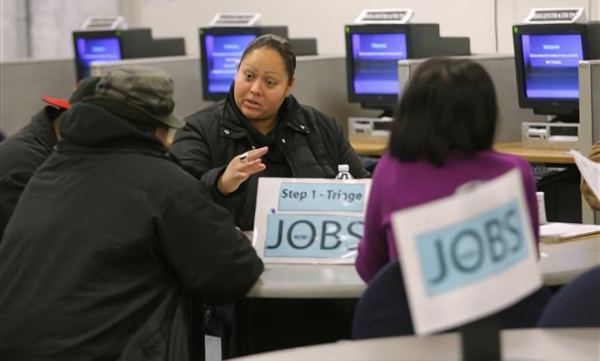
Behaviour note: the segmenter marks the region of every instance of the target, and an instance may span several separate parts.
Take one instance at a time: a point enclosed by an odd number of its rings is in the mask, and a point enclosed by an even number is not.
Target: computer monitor
[[[90,76],[90,64],[94,61],[107,61],[105,62],[120,61],[122,58],[122,52],[121,39],[117,31],[95,31],[93,32],[79,32],[73,33],[76,65],[76,73],[78,81],[86,77]]]
[[[200,34],[201,70],[203,86],[203,99],[209,101],[216,101],[226,98],[237,71],[240,60],[245,49],[259,34],[259,29],[251,27],[229,28],[219,28],[210,28],[200,29]]]
[[[373,108],[390,112],[397,101],[400,87],[398,77],[398,61],[410,58],[409,45],[410,40],[405,28],[396,26],[360,26],[356,27],[346,27],[346,54],[348,97],[349,101],[360,103],[366,108]]]
[[[545,25],[518,25],[513,27],[513,34],[519,102],[520,108],[533,109],[535,113],[539,114],[560,116],[562,120],[578,121],[579,103],[579,84],[578,67],[581,60],[595,59],[599,56],[598,31],[598,26],[588,26],[592,24],[549,24]]]

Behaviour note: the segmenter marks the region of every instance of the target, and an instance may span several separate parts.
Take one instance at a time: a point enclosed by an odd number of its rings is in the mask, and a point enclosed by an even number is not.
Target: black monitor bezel
[[[123,58],[123,46],[122,35],[120,30],[103,30],[99,31],[76,31],[72,32],[73,47],[74,53],[75,67],[76,73],[76,77],[77,83],[83,79],[83,68],[84,68],[81,64],[78,54],[77,47],[77,40],[82,38],[85,39],[115,38],[119,38],[119,48],[121,55],[121,61]]]
[[[352,57],[352,43],[351,38],[352,34],[387,34],[400,33],[406,36],[407,59],[410,59],[412,54],[412,43],[410,33],[410,27],[402,24],[378,24],[376,25],[349,25],[345,27],[346,57],[346,73],[348,101],[352,103],[359,103],[369,108],[374,108],[386,110],[393,108],[398,101],[400,93],[400,86],[399,84],[398,94],[367,94],[357,94],[354,90],[354,60]]]
[[[525,81],[525,71],[521,37],[523,35],[567,35],[574,34],[581,35],[583,55],[583,60],[589,60],[588,34],[586,24],[555,24],[539,25],[515,25],[513,28],[513,41],[515,57],[515,65],[519,106],[523,109],[533,109],[536,114],[555,115],[570,115],[577,114],[579,110],[579,99],[569,100],[546,98],[541,98],[531,99],[526,96]]]
[[[202,81],[202,86],[203,100],[208,101],[219,101],[225,99],[229,92],[221,93],[212,93],[208,91],[208,67],[204,59],[206,59],[206,51],[204,44],[206,35],[218,36],[229,35],[255,35],[257,38],[260,34],[260,28],[256,27],[207,27],[207,28],[198,28],[200,52],[200,70]]]

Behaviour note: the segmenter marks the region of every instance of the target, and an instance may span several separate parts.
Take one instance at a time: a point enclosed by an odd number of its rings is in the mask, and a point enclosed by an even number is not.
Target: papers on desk
[[[570,240],[574,238],[600,233],[600,226],[596,225],[567,223],[548,223],[540,226],[540,241],[544,243],[557,243],[563,241]]]
[[[600,198],[600,164],[593,161],[584,156],[579,152],[575,150],[572,150],[568,153],[573,156],[576,164],[582,176],[596,197]]]

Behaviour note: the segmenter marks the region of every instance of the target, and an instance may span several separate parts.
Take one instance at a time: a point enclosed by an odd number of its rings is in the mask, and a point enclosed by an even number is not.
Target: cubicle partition
[[[28,61],[9,63],[0,63],[0,126],[9,136],[29,122],[32,115],[44,106],[41,97],[47,95],[54,97],[68,97],[75,86],[75,72],[72,59],[47,61]],[[298,57],[295,83],[293,93],[299,100],[337,118],[340,122],[343,129],[347,132],[347,118],[358,116],[379,116],[377,111],[361,109],[359,105],[348,103],[345,64],[344,56],[321,56]],[[183,118],[213,103],[202,101],[200,67],[199,58],[194,56],[133,59],[110,64],[98,64],[93,66],[93,71],[97,74],[104,74],[111,68],[127,65],[146,65],[163,69],[171,75],[175,83],[175,112]],[[520,141],[520,124],[525,121],[545,121],[545,117],[535,117],[531,111],[518,108],[514,63],[513,57],[508,55],[493,55],[468,57],[479,62],[489,71],[497,89],[501,119],[497,142],[513,142]],[[411,70],[424,60],[415,59],[400,62],[400,76],[408,77]],[[405,84],[406,78],[401,80],[401,84]]]
[[[479,63],[488,71],[494,83],[497,94],[500,115],[499,126],[496,136],[496,143],[521,142],[521,124],[524,122],[544,122],[547,120],[543,117],[534,115],[530,109],[520,109],[518,102],[517,88],[515,70],[514,56],[510,55],[492,54],[494,55],[481,55],[454,57],[452,58],[458,58],[469,59]],[[412,59],[408,60],[400,61],[398,70],[400,82],[402,86],[406,84],[411,75],[420,63],[426,59]]]
[[[59,60],[44,60],[9,62],[0,63],[0,129],[4,130],[9,137],[22,127],[30,122],[32,116],[47,104],[41,100],[43,95],[57,98],[61,97],[68,98],[76,85],[74,64],[72,59],[61,59]]]
[[[377,112],[363,110],[357,105],[348,104],[346,90],[345,58],[341,56],[324,56],[310,56],[298,58],[293,94],[300,102],[314,107],[337,118],[346,132],[347,125],[346,119],[350,116],[373,116]],[[175,82],[175,112],[179,115],[184,117],[214,103],[202,101],[202,88],[199,57],[187,57],[177,57],[124,60],[118,63],[104,64],[97,64],[92,67],[92,73],[105,74],[109,69],[126,65],[144,65],[156,67],[169,73]]]
[[[40,99],[44,95],[68,98],[76,84],[74,67],[72,58],[46,61],[25,61],[6,63],[0,63],[0,128],[10,135],[28,123],[33,115],[46,104]],[[296,76],[293,94],[303,103],[314,107],[337,118],[346,132],[347,118],[351,116],[376,116],[377,112],[364,110],[355,104],[349,104],[347,100],[346,85],[345,60],[343,56],[322,56],[298,57]],[[199,57],[190,56],[143,59],[127,60],[111,64],[98,64],[93,66],[93,71],[97,74],[104,74],[111,68],[127,65],[146,65],[163,69],[173,77],[175,84],[176,114],[185,117],[213,103],[202,101]]]
[[[600,141],[600,111],[600,60],[590,60],[588,61],[581,61],[579,67],[579,78],[580,100],[579,104],[580,112],[580,128],[578,140],[579,141],[578,148],[580,152],[587,155],[594,144]]]
[[[578,137],[578,148],[581,153],[587,156],[591,148],[595,143],[600,142],[600,60],[589,60],[587,61],[581,61],[579,65],[579,86],[580,94],[579,103],[580,117]],[[600,224],[600,212],[593,212],[582,197],[582,223],[593,224]]]

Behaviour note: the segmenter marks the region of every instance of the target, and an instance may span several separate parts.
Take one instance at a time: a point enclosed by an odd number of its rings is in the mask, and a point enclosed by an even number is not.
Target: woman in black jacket
[[[337,120],[309,106],[300,104],[291,94],[294,82],[296,58],[290,44],[283,38],[273,35],[265,35],[256,39],[245,49],[227,99],[188,117],[186,127],[177,134],[171,149],[172,153],[186,170],[210,186],[216,198],[233,213],[237,224],[243,230],[251,230],[253,226],[258,181],[259,177],[333,178],[337,175],[338,164],[348,164],[354,178],[365,178],[371,176],[364,168],[360,159],[347,141]]]

